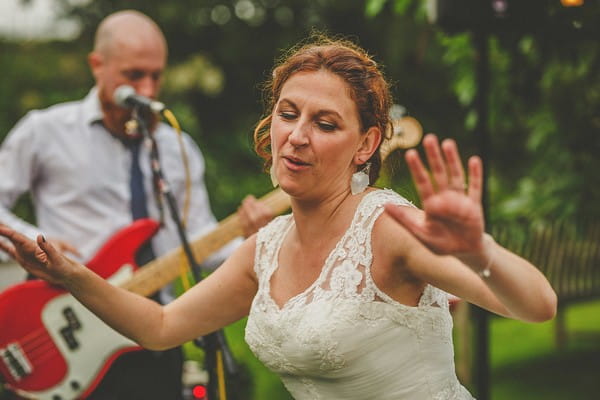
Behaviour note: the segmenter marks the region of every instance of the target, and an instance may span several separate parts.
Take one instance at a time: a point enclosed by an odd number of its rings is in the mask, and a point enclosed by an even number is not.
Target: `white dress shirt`
[[[102,245],[117,231],[131,224],[129,180],[130,176],[131,154],[121,141],[109,133],[102,124],[102,115],[96,89],[92,89],[83,100],[59,104],[44,110],[31,111],[11,130],[0,148],[0,221],[32,238],[41,232],[48,238],[62,239],[74,245],[82,255],[81,262],[91,259]],[[205,163],[200,150],[188,135],[184,134],[184,145],[187,153],[191,175],[191,201],[187,229],[190,241],[215,227],[217,222],[211,210],[204,180]],[[177,133],[168,124],[160,123],[154,132],[163,173],[177,201],[181,216],[185,190],[185,173]],[[175,225],[169,213],[167,205],[164,201],[165,226],[153,238],[152,243],[155,254],[159,256],[181,244]],[[140,162],[144,175],[150,217],[158,219],[160,215],[153,192],[148,145],[140,148]],[[31,192],[38,226],[31,225],[14,215],[11,210],[18,198],[25,192]],[[202,266],[212,269],[221,262],[238,243],[234,242],[214,255]]]

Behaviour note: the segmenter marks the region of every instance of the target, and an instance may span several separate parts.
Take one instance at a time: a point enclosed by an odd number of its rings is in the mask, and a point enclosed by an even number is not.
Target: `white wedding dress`
[[[383,210],[383,203],[410,205],[408,201],[390,190],[377,190],[366,194],[356,211],[351,225],[329,255],[317,280],[305,291],[292,298],[280,309],[270,295],[270,278],[278,266],[277,258],[282,241],[294,223],[291,215],[278,217],[258,232],[255,265],[255,271],[259,281],[259,287],[248,317],[245,336],[250,348],[265,365],[280,376],[287,389],[295,399],[360,400],[373,399],[434,400],[474,399],[456,378],[453,356],[452,322],[446,293],[432,286],[427,286],[417,307],[410,307],[393,300],[376,286],[372,278],[370,268],[372,263],[371,234],[374,223]]]

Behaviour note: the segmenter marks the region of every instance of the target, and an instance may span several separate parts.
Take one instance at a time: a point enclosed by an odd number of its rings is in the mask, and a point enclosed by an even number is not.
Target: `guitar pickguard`
[[[110,328],[82,305],[71,294],[65,294],[57,297],[47,304],[42,313],[42,319],[46,328],[68,365],[68,378],[47,392],[37,392],[36,395],[41,399],[45,398],[52,399],[57,393],[64,399],[74,398],[81,393],[81,389],[94,386],[94,381],[111,358],[116,358],[115,354],[119,354],[139,348],[134,342],[126,338]]]

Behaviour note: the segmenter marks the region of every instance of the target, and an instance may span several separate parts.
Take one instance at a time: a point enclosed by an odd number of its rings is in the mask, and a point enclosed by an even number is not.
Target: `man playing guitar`
[[[8,135],[0,149],[0,222],[33,238],[42,231],[57,248],[93,268],[93,257],[112,236],[133,223],[131,183],[135,158],[131,149],[137,147],[142,186],[145,192],[146,216],[161,221],[160,227],[141,223],[135,231],[139,236],[130,241],[129,254],[151,236],[151,253],[158,258],[181,244],[175,224],[170,217],[161,218],[160,196],[153,195],[153,183],[149,160],[150,148],[126,133],[126,122],[131,119],[131,111],[116,104],[113,93],[120,85],[130,85],[139,95],[152,99],[158,97],[167,57],[167,45],[163,33],[153,20],[137,11],[120,11],[106,17],[97,29],[93,51],[88,55],[88,62],[96,84],[84,99],[29,112]],[[181,395],[181,350],[175,349],[165,352],[136,351],[120,356],[107,371],[101,371],[104,378],[87,391],[73,387],[90,399],[178,399]],[[187,155],[191,183],[189,219],[186,223],[187,236],[194,238],[214,228],[217,222],[211,210],[204,180],[204,161],[201,151],[189,136],[183,134],[183,149]],[[168,125],[150,116],[150,126],[168,182],[179,206],[183,206],[186,189],[186,176],[176,132]],[[44,318],[60,318],[64,323],[58,334],[60,342],[69,349],[82,345],[74,334],[84,323],[69,306],[60,306]],[[272,218],[271,211],[251,196],[243,201],[238,214],[246,235],[252,233]],[[18,218],[11,210],[16,200],[25,192],[32,193],[37,227]],[[12,368],[18,376],[33,367],[30,362],[22,362],[20,350],[6,345],[0,364]],[[233,243],[215,254],[203,266],[213,269],[232,251]],[[163,302],[168,301],[168,291],[163,290],[158,298]],[[113,249],[109,252],[127,254],[127,249]],[[119,241],[128,242],[126,236],[119,236]],[[116,271],[105,271],[108,278]],[[150,257],[136,263],[144,265]]]

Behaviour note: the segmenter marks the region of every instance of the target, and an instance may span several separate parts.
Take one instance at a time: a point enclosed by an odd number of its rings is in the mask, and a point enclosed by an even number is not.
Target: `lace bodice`
[[[365,195],[358,207],[350,226],[326,259],[320,275],[308,289],[292,298],[280,309],[270,295],[270,279],[278,264],[278,253],[284,238],[294,223],[291,215],[281,216],[259,231],[257,238],[255,266],[259,287],[251,308],[246,328],[246,340],[252,350],[264,364],[279,375],[286,387],[295,399],[348,399],[387,399],[442,400],[473,399],[457,380],[454,370],[452,338],[452,321],[448,307],[447,294],[428,284],[417,307],[406,306],[394,300],[378,288],[372,278],[370,269],[372,263],[371,234],[374,223],[383,210],[384,203],[409,205],[408,201],[390,190],[376,190]]]

